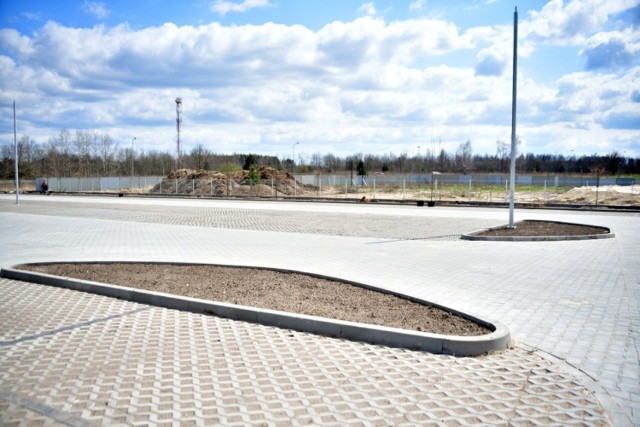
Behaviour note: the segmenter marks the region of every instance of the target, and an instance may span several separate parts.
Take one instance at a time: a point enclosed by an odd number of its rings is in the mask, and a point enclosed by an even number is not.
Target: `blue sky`
[[[475,153],[496,153],[496,141],[510,141],[513,14],[516,5],[519,11],[518,130],[522,152],[588,154],[614,152],[640,158],[640,8],[637,0],[530,1],[483,0],[456,2],[441,0],[374,1],[328,0],[66,1],[0,0],[0,146],[13,142],[11,102],[17,100],[18,132],[44,144],[65,129],[107,133],[125,147],[134,135],[139,150],[175,151],[175,97],[183,98],[183,151],[200,144],[218,153],[249,152],[287,157],[294,142],[301,142],[295,152],[302,157],[318,153],[351,154],[414,153],[420,145],[424,154],[439,147],[451,152],[470,139]]]

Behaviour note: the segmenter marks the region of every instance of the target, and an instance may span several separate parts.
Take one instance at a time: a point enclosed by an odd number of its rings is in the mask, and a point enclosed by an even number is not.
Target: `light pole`
[[[516,176],[515,172],[516,166],[516,117],[517,95],[517,55],[518,33],[518,17],[517,6],[514,12],[514,30],[513,53],[513,65],[512,88],[512,121],[511,144],[510,179],[509,215],[509,223],[507,227],[509,229],[515,229],[514,221],[515,199],[515,184]]]
[[[14,146],[15,154],[14,161],[16,194],[16,204],[19,204],[19,195],[20,191],[19,186],[19,167],[18,146],[17,142],[16,121],[16,104],[14,99],[13,104],[13,120],[14,142]]]
[[[138,138],[134,137],[133,136],[131,143],[131,174],[130,187],[131,191],[133,188],[133,184],[134,166],[134,149],[133,142]]]
[[[292,174],[296,173],[295,172],[295,146],[300,144],[297,142],[293,144],[292,151]]]

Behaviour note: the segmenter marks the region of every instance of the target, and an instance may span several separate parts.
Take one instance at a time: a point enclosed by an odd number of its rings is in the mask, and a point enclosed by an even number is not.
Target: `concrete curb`
[[[499,226],[462,235],[461,240],[480,241],[498,241],[521,242],[546,241],[559,241],[582,240],[589,240],[614,238],[616,233],[612,233],[610,229],[605,227],[589,225],[588,226],[602,229],[607,231],[607,233],[601,234],[582,235],[560,236],[482,236],[478,234],[503,228],[507,225]],[[586,224],[571,223],[556,221],[525,220],[525,221],[536,222],[550,222],[560,224],[578,225],[582,226]]]
[[[166,308],[216,316],[327,336],[388,346],[457,356],[475,356],[508,348],[511,342],[509,330],[499,322],[492,323],[440,306],[412,298],[412,301],[442,308],[485,326],[492,330],[490,334],[479,336],[449,336],[338,320],[251,307],[178,296],[168,294],[63,277],[11,268],[1,268],[0,276],[5,278],[80,291]],[[325,276],[313,275],[346,283],[345,281]],[[359,285],[373,290],[384,291],[367,286]],[[273,269],[277,271],[291,271]],[[308,274],[303,272],[295,273]]]

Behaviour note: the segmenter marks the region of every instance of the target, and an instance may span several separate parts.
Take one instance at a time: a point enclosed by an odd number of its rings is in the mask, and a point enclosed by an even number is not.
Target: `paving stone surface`
[[[69,210],[69,203],[58,202],[54,199],[46,204],[46,216],[90,218],[148,223],[262,231],[288,232],[360,237],[371,237],[400,239],[458,240],[460,236],[470,228],[470,223],[461,221],[457,218],[435,217],[405,216],[401,222],[392,217],[381,215],[368,215],[364,221],[359,213],[349,212],[338,213],[324,212],[320,215],[317,211],[310,210],[294,211],[283,211],[279,209],[283,204],[271,204],[269,209],[253,209],[238,207],[197,206],[136,205],[135,210],[126,204],[95,204],[88,208]],[[20,207],[7,206],[7,209],[34,214],[43,214],[41,207],[36,204],[28,204]],[[473,219],[473,226],[480,230],[495,224],[495,220]]]
[[[467,242],[458,240],[455,235],[506,223],[506,209],[487,209],[329,204],[109,198],[26,197],[18,207],[12,198],[0,196],[0,266],[39,261],[122,260],[196,262],[283,268],[340,277],[409,294],[491,320],[498,320],[509,328],[519,347],[499,357],[530,363],[549,362],[550,371],[566,375],[581,386],[581,393],[593,392],[615,426],[640,425],[640,215],[634,213],[543,211],[516,211],[516,219],[546,219],[609,226],[616,235],[614,239],[572,242]],[[28,316],[11,316],[11,322],[0,322],[9,347],[25,345],[17,339],[81,325],[92,330],[105,322],[119,322],[150,314],[146,310],[111,319],[114,313],[105,305],[86,304],[88,311],[59,307],[59,317],[32,307]],[[603,421],[588,415],[579,422],[597,424]],[[452,423],[484,423],[464,417]],[[39,336],[36,340],[57,339],[57,334]],[[366,347],[375,355],[389,349]],[[32,402],[49,405],[46,401],[30,398]],[[9,405],[21,396],[10,395]],[[6,382],[0,381],[0,391],[5,391]],[[67,409],[54,407],[63,416]],[[442,358],[417,352],[422,357]],[[569,421],[548,421],[566,425]],[[309,337],[322,342],[327,338]],[[520,418],[517,424],[529,423]],[[47,306],[42,300],[36,306]]]
[[[0,305],[0,324],[9,325],[18,317],[22,328],[3,329],[0,338],[0,423],[8,425],[26,420],[41,421],[45,416],[58,422],[115,425],[169,425],[173,423],[200,425],[412,425],[437,422],[446,425],[495,424],[506,423],[539,425],[581,423],[604,426],[608,421],[595,398],[571,375],[545,359],[520,349],[474,358],[455,358],[320,337],[293,331],[136,304],[73,291],[0,279],[4,297]]]

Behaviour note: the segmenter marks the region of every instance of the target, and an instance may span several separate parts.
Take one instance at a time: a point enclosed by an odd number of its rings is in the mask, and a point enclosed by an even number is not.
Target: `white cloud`
[[[115,138],[139,135],[139,146],[170,151],[175,141],[175,96],[183,97],[184,146],[200,144],[226,152],[248,151],[269,153],[290,152],[290,140],[299,140],[316,151],[347,155],[355,149],[365,152],[401,152],[403,148],[426,144],[432,138],[442,138],[444,148],[451,150],[470,138],[476,153],[495,152],[495,140],[510,140],[511,76],[504,71],[511,62],[511,27],[505,26],[471,28],[462,35],[454,24],[441,19],[420,19],[388,22],[368,16],[347,22],[336,21],[316,31],[297,25],[268,24],[226,26],[216,23],[194,27],[169,24],[135,30],[126,25],[75,29],[49,22],[29,37],[12,30],[0,30],[0,91],[29,105],[22,118],[23,128],[42,143],[59,128],[108,130]],[[520,76],[519,131],[531,150],[537,150],[543,140],[576,142],[589,131],[614,141],[629,141],[640,100],[640,67],[619,63],[615,73],[600,67],[597,73],[574,73],[559,79],[556,86],[537,83],[528,76]],[[637,34],[630,30],[594,33],[583,39],[583,56],[595,65],[599,47],[622,39],[625,51],[637,56]],[[469,56],[465,64],[447,65],[448,55]],[[587,153],[595,149],[589,140],[581,141]],[[585,133],[570,133],[581,127]]]
[[[42,13],[40,12],[24,12],[20,15],[22,16],[28,20],[33,21],[41,21],[42,19]]]
[[[29,56],[33,51],[32,39],[27,36],[22,35],[17,31],[13,29],[0,29],[0,52],[5,51],[14,52],[18,57]]]
[[[640,67],[634,67],[620,77],[615,74],[590,73],[586,72],[572,73],[559,80],[557,98],[562,101],[554,117],[555,121],[587,123],[589,129],[605,128],[622,129],[640,129],[640,120],[640,110],[630,95],[635,91],[640,90]]]
[[[370,2],[361,5],[358,9],[358,11],[370,16],[375,16],[377,13],[374,3]]]
[[[425,5],[425,0],[416,0],[412,2],[411,2],[409,6],[409,10],[412,11],[419,11],[423,9]]]
[[[223,16],[230,12],[243,13],[251,9],[271,6],[268,0],[243,0],[239,3],[232,0],[217,0],[211,5],[211,10],[219,15]]]
[[[476,75],[485,76],[498,76],[502,75],[507,65],[511,60],[511,59],[504,56],[499,52],[491,47],[480,51],[477,56],[478,62],[475,68]]]
[[[592,34],[603,26],[611,16],[626,10],[636,5],[636,0],[573,0],[565,3],[561,0],[551,0],[539,11],[531,11],[528,19],[523,21],[521,27],[521,34],[523,38],[531,38],[549,43],[561,45],[580,45]]]
[[[578,53],[586,58],[585,68],[589,70],[606,69],[604,68],[614,69],[623,68],[639,62],[638,58],[640,53],[640,34],[629,30],[624,32],[601,32],[588,39],[585,43],[585,47]]]
[[[410,64],[417,58],[431,56],[436,56],[471,47],[470,43],[461,37],[454,25],[445,21],[425,19],[401,21],[395,21],[387,24],[381,19],[365,17],[348,23],[335,22],[324,27],[318,32],[318,47],[330,64],[340,67],[359,67],[370,63],[381,64]]]
[[[85,13],[93,15],[97,18],[102,20],[106,18],[110,15],[110,11],[103,2],[99,2],[93,1],[89,1],[85,0],[82,8]]]

